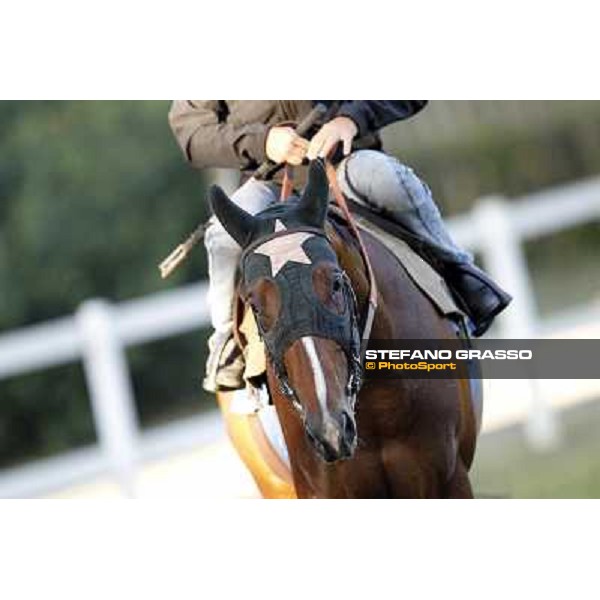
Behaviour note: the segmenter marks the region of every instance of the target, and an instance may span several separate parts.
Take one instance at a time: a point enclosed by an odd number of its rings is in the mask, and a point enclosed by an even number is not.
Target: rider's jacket
[[[270,127],[283,124],[297,124],[308,114],[316,102],[323,103],[330,108],[327,120],[337,116],[347,116],[355,122],[358,128],[358,133],[353,143],[353,150],[368,148],[381,150],[381,142],[378,132],[384,126],[410,117],[420,111],[427,101],[413,100],[363,100],[322,101],[290,100],[239,101],[219,100],[176,100],[172,104],[169,114],[169,124],[187,160],[195,167],[240,168],[246,179],[265,159],[265,142]],[[309,140],[323,123],[316,124],[306,136]],[[296,182],[305,179],[301,168],[297,171]],[[333,162],[342,157],[334,156]]]

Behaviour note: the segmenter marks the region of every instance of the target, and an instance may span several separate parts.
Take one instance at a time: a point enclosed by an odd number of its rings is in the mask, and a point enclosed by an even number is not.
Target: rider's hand
[[[342,116],[335,118],[324,125],[312,139],[307,153],[307,157],[312,160],[318,157],[325,159],[339,142],[343,142],[343,151],[344,155],[348,155],[351,150],[352,141],[358,132],[358,128],[354,121],[348,117]]]
[[[268,158],[276,163],[287,163],[296,166],[301,164],[307,152],[310,143],[305,139],[299,136],[291,127],[285,126],[276,126],[271,128],[267,136],[265,149]]]

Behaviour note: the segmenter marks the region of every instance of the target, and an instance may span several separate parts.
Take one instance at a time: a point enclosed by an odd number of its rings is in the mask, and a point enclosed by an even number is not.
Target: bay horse
[[[473,498],[468,472],[473,461],[480,418],[472,386],[467,379],[361,379],[359,322],[368,302],[369,286],[365,261],[349,228],[327,221],[329,186],[322,160],[310,164],[308,182],[300,198],[275,205],[253,216],[234,204],[219,187],[213,186],[208,193],[213,212],[231,236],[242,246],[239,294],[244,304],[252,308],[267,354],[267,385],[281,424],[289,454],[295,490],[297,498]],[[415,340],[420,339],[456,339],[456,328],[434,308],[382,243],[363,231],[363,239],[375,276],[379,298],[371,333],[373,339]]]

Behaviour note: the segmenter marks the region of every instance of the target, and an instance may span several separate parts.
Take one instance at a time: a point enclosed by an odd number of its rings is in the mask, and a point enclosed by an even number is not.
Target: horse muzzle
[[[310,426],[307,422],[306,427],[306,434],[309,441],[319,456],[327,463],[332,463],[337,461],[352,458],[357,445],[357,431],[354,417],[347,412],[343,412],[338,421],[331,416],[326,417],[320,425],[316,426]]]

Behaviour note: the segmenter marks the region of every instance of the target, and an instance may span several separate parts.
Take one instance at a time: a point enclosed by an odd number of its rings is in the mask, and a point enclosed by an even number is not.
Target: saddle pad
[[[289,456],[282,429],[274,406],[270,405],[260,409],[257,414],[261,424],[264,433],[273,449],[278,457],[289,471],[291,469]]]
[[[362,216],[354,215],[355,222],[359,228],[371,234],[387,247],[402,265],[412,280],[429,299],[442,315],[446,316],[455,315],[464,315],[455,302],[444,280],[428,263],[412,250],[405,241],[388,233]]]
[[[269,393],[265,383],[261,387],[257,389],[250,386],[233,392],[229,407],[229,413],[233,415],[246,416],[253,415],[257,417],[262,429],[262,434],[266,437],[271,449],[288,470],[291,468],[286,444],[284,438],[283,432],[277,416],[275,407],[270,402]]]
[[[275,452],[281,461],[289,468],[289,458],[282,430],[276,412],[274,405],[270,404],[269,392],[264,382],[261,387],[257,389],[250,387],[233,391],[229,407],[229,412],[234,415],[256,415],[262,427],[263,432]]]
[[[242,462],[250,472],[263,498],[287,499],[296,497],[287,450],[280,425],[278,421],[274,406],[263,407],[257,412],[240,414],[235,407],[246,404],[243,397],[248,390],[239,390],[235,391],[217,391],[217,401],[224,417],[228,436]]]

